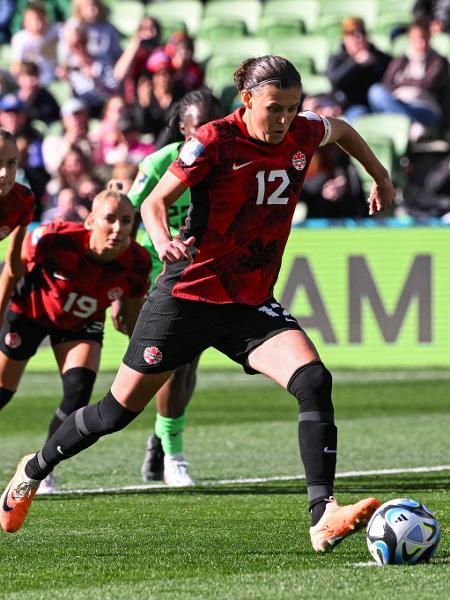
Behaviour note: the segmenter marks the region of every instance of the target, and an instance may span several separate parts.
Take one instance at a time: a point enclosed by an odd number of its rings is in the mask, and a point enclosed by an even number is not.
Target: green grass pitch
[[[224,373],[201,370],[197,390],[188,414],[185,450],[199,487],[184,491],[145,486],[138,476],[146,439],[153,426],[153,406],[124,431],[101,440],[94,447],[57,468],[64,494],[37,498],[21,531],[13,535],[1,534],[0,598],[33,600],[53,598],[82,599],[307,599],[433,599],[450,597],[450,470],[425,470],[450,463],[450,435],[449,374],[443,372],[384,379],[365,373],[342,373],[336,377],[334,399],[339,433],[338,473],[353,473],[337,479],[335,493],[341,504],[369,495],[376,495],[382,502],[396,497],[410,497],[426,503],[435,513],[442,528],[442,540],[435,558],[428,566],[378,568],[369,557],[363,532],[350,537],[330,555],[315,556],[309,544],[306,492],[297,450],[295,399],[261,377],[247,377],[234,370]],[[59,401],[60,385],[55,373],[28,373],[13,402],[0,413],[1,449],[0,484],[3,489],[22,454],[35,450],[42,444],[50,417]],[[95,400],[107,389],[113,375],[102,373],[96,386]],[[387,469],[404,472],[370,474]],[[98,493],[99,488],[110,488],[116,492]],[[81,488],[92,493],[73,493]]]

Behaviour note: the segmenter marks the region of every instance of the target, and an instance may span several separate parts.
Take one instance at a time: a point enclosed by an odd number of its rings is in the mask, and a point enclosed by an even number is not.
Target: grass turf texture
[[[218,485],[213,482],[225,478],[295,476],[300,473],[296,436],[296,404],[293,397],[260,378],[200,373],[198,390],[189,411],[185,450],[192,464],[192,474],[200,481],[208,481],[212,486],[184,491],[162,490],[102,495],[68,495],[37,499],[22,530],[14,535],[1,535],[0,597],[17,598],[230,598],[447,598],[450,569],[449,516],[450,496],[448,472],[368,476],[337,480],[336,495],[342,504],[374,493],[382,502],[403,495],[425,502],[435,513],[442,527],[442,540],[436,557],[430,566],[372,568],[363,533],[353,536],[328,556],[317,556],[311,551],[308,533],[309,521],[304,481]],[[446,465],[450,455],[448,381],[437,380],[405,382],[336,383],[334,396],[340,436],[338,471]],[[102,440],[93,448],[57,468],[65,489],[111,487],[140,484],[139,469],[154,413],[151,407],[126,430]],[[7,482],[20,455],[41,446],[49,419],[59,400],[59,381],[54,375],[26,375],[21,390],[0,416],[3,461],[0,472],[2,486]],[[112,376],[103,374],[96,388],[96,400],[105,391]]]

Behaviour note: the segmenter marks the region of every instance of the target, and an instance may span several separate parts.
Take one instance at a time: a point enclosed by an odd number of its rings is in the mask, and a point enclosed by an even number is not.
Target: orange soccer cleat
[[[330,497],[327,501],[326,510],[316,525],[310,528],[310,535],[313,548],[317,552],[330,552],[340,542],[349,535],[366,526],[371,516],[380,505],[380,502],[375,498],[366,498],[354,504],[339,506],[334,497]]]
[[[19,462],[15,473],[2,495],[0,501],[0,525],[5,532],[12,533],[17,531],[21,526],[25,519],[34,496],[41,482],[40,480],[30,479],[25,473],[25,466],[30,459],[34,457],[34,453],[23,457]]]

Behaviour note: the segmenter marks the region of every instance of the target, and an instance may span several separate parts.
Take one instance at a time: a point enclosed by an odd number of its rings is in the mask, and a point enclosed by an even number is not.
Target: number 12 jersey
[[[184,143],[177,159],[168,169],[191,190],[191,204],[185,226],[180,232],[181,240],[195,235],[195,245],[192,263],[184,262],[167,265],[157,281],[157,285],[170,292],[174,297],[218,303],[236,303],[259,305],[273,296],[273,289],[277,279],[285,246],[290,232],[292,219],[308,166],[317,147],[328,142],[331,128],[327,120],[312,112],[297,114],[284,140],[277,144],[267,144],[251,138],[242,119],[243,107],[226,117],[204,125]]]

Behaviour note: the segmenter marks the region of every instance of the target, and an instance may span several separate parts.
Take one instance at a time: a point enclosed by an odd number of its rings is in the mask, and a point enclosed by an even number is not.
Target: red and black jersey
[[[11,309],[39,322],[43,325],[69,331],[75,331],[94,321],[103,321],[105,317],[105,309],[116,299],[127,296],[136,297],[144,297],[147,289],[151,262],[148,252],[133,240],[127,250],[114,260],[107,262],[96,261],[89,252],[89,240],[91,233],[81,224],[65,222],[57,222],[39,227],[26,236],[25,247],[27,262],[27,271],[14,292],[11,303]]]
[[[8,195],[4,199],[0,201],[0,240],[5,238],[19,226],[26,226],[30,224],[33,218],[34,206],[35,199],[29,188],[16,182]]]
[[[276,144],[267,144],[251,138],[242,119],[244,108],[240,108],[232,114],[203,126],[184,143],[177,159],[168,169],[190,188],[191,204],[186,223],[180,234],[183,240],[192,235],[196,238],[193,263],[182,262],[167,266],[158,279],[158,285],[168,289],[174,297],[220,303],[240,303],[258,306],[272,296],[279,271],[283,252],[290,232],[292,219],[308,166],[317,147],[327,142],[329,137],[329,122],[312,112],[297,114],[283,142]]]

